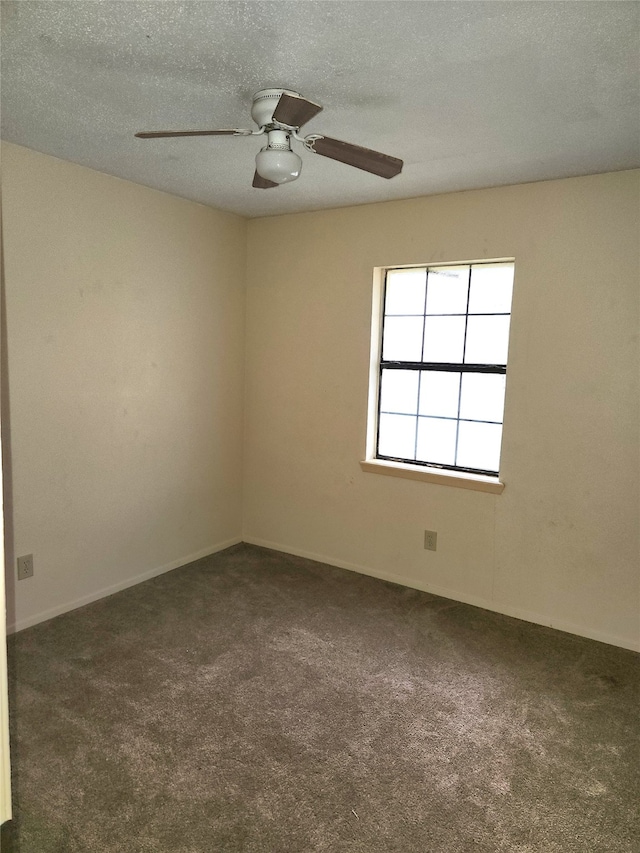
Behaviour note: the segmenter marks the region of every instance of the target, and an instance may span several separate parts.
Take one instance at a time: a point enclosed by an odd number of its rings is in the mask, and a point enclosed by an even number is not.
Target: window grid
[[[425,335],[426,329],[426,319],[428,292],[428,270],[425,268],[425,292],[422,329],[421,344],[421,354],[424,358]],[[418,378],[417,389],[416,412],[419,413],[420,401],[420,392],[421,388],[422,372],[418,371]],[[414,459],[417,458],[418,450],[419,420],[416,420],[414,446]],[[386,286],[385,288],[385,298],[386,296]]]
[[[421,357],[425,355],[426,317],[465,317],[462,356],[462,362],[438,362],[387,360],[383,358],[387,317],[413,317],[421,315],[387,313],[386,308],[389,269],[385,274],[382,308],[382,332],[378,384],[378,413],[376,429],[376,457],[380,459],[456,471],[494,476],[498,473],[497,469],[486,469],[458,465],[460,423],[475,423],[502,426],[503,421],[487,420],[461,417],[463,375],[472,373],[502,375],[506,374],[506,364],[465,363],[469,317],[488,317],[501,316],[510,317],[510,312],[469,312],[471,295],[471,278],[473,269],[483,264],[463,264],[458,267],[468,267],[467,279],[466,312],[426,314],[429,289],[429,272],[439,267],[425,267],[425,292],[422,318]],[[460,373],[456,416],[420,415],[420,398],[422,374],[428,371]],[[417,459],[420,419],[456,422],[454,465]],[[382,409],[382,380],[384,370],[407,370],[418,371],[416,414]],[[382,413],[411,418],[415,421],[414,451],[412,459],[387,455],[380,453],[380,422]],[[446,265],[450,268],[457,265]]]
[[[464,363],[466,354],[467,335],[469,308],[469,304],[471,288],[471,266],[469,266],[467,281],[467,295],[465,317],[465,324],[463,344],[462,363]],[[462,390],[462,373],[459,382],[457,419],[454,458],[454,465],[457,461],[458,457],[459,431]]]

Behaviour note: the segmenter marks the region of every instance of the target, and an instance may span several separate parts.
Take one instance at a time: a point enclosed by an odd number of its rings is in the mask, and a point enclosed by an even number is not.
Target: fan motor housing
[[[273,122],[273,114],[280,98],[283,93],[297,97],[301,97],[300,93],[291,90],[280,88],[272,88],[258,91],[253,96],[251,112],[251,116],[254,122],[260,127],[267,126]]]

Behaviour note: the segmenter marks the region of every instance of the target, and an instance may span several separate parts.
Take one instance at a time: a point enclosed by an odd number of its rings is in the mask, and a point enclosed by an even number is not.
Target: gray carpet
[[[320,853],[557,853],[637,853],[640,849],[638,814],[640,755],[638,750],[640,655],[299,558],[243,544],[23,632],[10,639],[15,820],[3,830],[3,853]]]

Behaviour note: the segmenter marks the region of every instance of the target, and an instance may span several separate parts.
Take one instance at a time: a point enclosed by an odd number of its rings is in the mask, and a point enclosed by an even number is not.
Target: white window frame
[[[373,287],[368,407],[366,449],[365,459],[360,462],[361,468],[364,472],[373,473],[497,494],[501,494],[506,486],[500,474],[494,476],[440,468],[419,464],[380,459],[376,457],[380,365],[384,308],[385,275],[389,269],[408,269],[416,267],[454,266],[470,264],[499,263],[515,263],[514,258],[494,258],[478,260],[426,263],[382,266],[374,269]]]

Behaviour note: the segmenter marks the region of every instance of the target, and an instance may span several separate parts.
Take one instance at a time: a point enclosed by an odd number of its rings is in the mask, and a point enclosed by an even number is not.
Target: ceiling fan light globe
[[[266,148],[256,154],[256,170],[260,176],[275,183],[280,184],[295,180],[299,177],[302,166],[302,160],[294,151]]]

